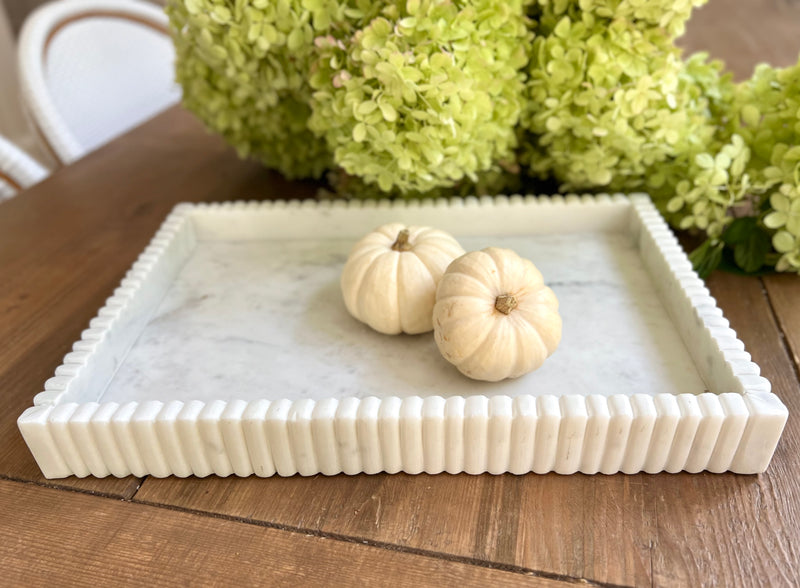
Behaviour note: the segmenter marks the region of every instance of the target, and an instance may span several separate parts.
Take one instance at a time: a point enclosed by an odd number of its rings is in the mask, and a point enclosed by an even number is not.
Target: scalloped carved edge
[[[646,195],[603,195],[507,196],[401,201],[285,201],[178,204],[46,384],[17,422],[20,430],[45,477],[88,476],[229,476],[402,472],[411,473],[556,473],[716,472],[759,473],[767,469],[789,414],[726,321],[667,225]],[[683,339],[690,348],[714,350],[705,369],[729,391],[720,394],[543,396],[365,398],[190,402],[71,403],[64,397],[132,307],[148,282],[158,278],[159,264],[170,247],[192,248],[191,215],[201,210],[216,213],[282,209],[401,209],[546,206],[630,205],[630,232],[638,236],[641,254],[659,288],[673,293],[666,305],[679,327],[692,333]]]

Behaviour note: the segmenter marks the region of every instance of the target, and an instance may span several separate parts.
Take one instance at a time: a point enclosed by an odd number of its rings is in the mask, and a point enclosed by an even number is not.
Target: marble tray
[[[707,471],[762,472],[769,464],[788,414],[731,329],[664,222],[646,195],[538,198],[521,196],[409,202],[286,202],[178,205],[34,402],[17,420],[23,436],[45,477],[85,476],[294,475],[394,472],[586,473]],[[562,345],[540,370],[512,381],[491,384],[465,379],[438,354],[432,335],[387,337],[372,331],[346,314],[337,281],[353,242],[374,227],[392,221],[439,227],[454,234],[468,251],[492,245],[510,247],[536,263],[559,298],[564,325]]]

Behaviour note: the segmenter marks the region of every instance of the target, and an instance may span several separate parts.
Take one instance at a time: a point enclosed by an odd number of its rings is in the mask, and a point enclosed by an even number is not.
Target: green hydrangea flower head
[[[335,34],[315,39],[319,54],[312,67],[312,113],[308,126],[325,140],[338,167],[385,192],[422,192],[458,184],[468,179],[476,182],[479,173],[489,170],[498,160],[512,159],[516,142],[515,126],[521,113],[524,84],[522,69],[526,65],[530,33],[522,2],[485,0],[411,0],[390,5],[348,39]]]
[[[608,20],[577,8],[572,15],[568,11],[556,21],[551,30],[544,28],[534,41],[532,58],[529,68],[528,98],[522,126],[527,135],[523,142],[527,148],[522,160],[532,174],[539,177],[555,177],[564,190],[591,190],[595,189],[628,190],[643,189],[653,170],[708,144],[716,131],[711,109],[715,94],[707,95],[703,83],[711,87],[730,82],[719,75],[719,64],[708,64],[702,54],[686,63],[663,29],[644,28],[624,19]]]
[[[315,36],[328,30],[336,23],[347,23],[346,4],[332,0],[167,0],[166,11],[169,16],[176,53],[176,78],[183,88],[183,103],[212,130],[222,135],[244,157],[253,157],[291,177],[318,177],[332,162],[326,145],[314,137],[307,125],[311,89],[308,83]]]
[[[703,233],[709,238],[694,257],[706,271],[718,264],[726,247],[741,270],[754,271],[764,266],[800,273],[800,64],[782,69],[760,66],[750,79],[736,85],[720,64],[701,54],[687,57],[674,45],[693,9],[707,0],[320,0],[165,0],[176,51],[176,78],[183,88],[183,104],[245,156],[255,158],[289,177],[325,178],[335,195],[356,198],[413,198],[523,191],[647,191],[673,226]]]
[[[779,257],[775,266],[778,271],[791,271],[800,272],[800,62],[790,67],[779,69],[761,65],[757,68],[752,78],[741,84],[733,101],[735,114],[730,125],[745,138],[753,152],[753,160],[750,168],[757,189],[751,192],[760,197],[760,207],[764,226],[772,232],[772,244]]]

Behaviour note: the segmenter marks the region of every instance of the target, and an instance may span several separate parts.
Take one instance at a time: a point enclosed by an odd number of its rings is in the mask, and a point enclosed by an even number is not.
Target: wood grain
[[[648,492],[656,505],[657,539],[653,561],[653,580],[656,585],[697,586],[712,583],[716,585],[793,586],[800,577],[800,547],[797,524],[800,520],[800,485],[796,473],[800,467],[800,425],[791,415],[769,469],[760,476],[715,475],[711,474],[648,477]],[[759,280],[717,272],[708,281],[708,286],[762,371],[793,415],[800,413],[800,388],[792,363],[783,346],[781,333]]]
[[[267,479],[250,478],[162,479],[148,478],[134,500],[260,521],[284,528],[342,536],[352,540],[392,544],[430,553],[506,565],[556,576],[604,583],[634,585],[649,584],[651,543],[655,540],[652,505],[645,504],[641,476],[522,476],[416,475],[395,475],[273,478]]]
[[[800,280],[794,275],[773,275],[764,277],[763,281],[771,303],[776,314],[794,363],[800,370]]]
[[[36,487],[19,483],[0,481],[0,560],[3,570],[3,584],[10,586],[212,586],[302,586],[355,585],[411,587],[445,585],[478,586],[565,586],[563,582],[353,543],[283,531],[209,517]]]
[[[795,0],[711,0],[705,6],[695,10],[687,26],[687,34],[677,42],[689,52],[706,51],[714,58],[722,59],[737,80],[743,80],[750,77],[755,66],[760,63],[768,63],[775,66],[783,67],[797,63],[800,52],[800,4]]]

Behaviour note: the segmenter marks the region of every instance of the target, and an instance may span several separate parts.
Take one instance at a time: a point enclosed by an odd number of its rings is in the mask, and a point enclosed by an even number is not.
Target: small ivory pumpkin
[[[480,251],[471,252],[453,261],[439,283],[433,315],[435,341],[442,355],[468,377],[488,381],[497,381],[508,378],[515,378],[539,368],[558,346],[561,337],[562,323],[558,310],[558,301],[553,291],[544,284],[542,275],[532,262],[521,257],[511,250],[491,247]]]
[[[427,227],[408,226],[398,223],[391,223],[378,228],[364,237],[353,248],[342,272],[341,287],[345,304],[350,314],[379,332],[387,334],[416,334],[432,330],[432,314],[438,282],[451,261],[465,252],[451,235],[443,231]]]

